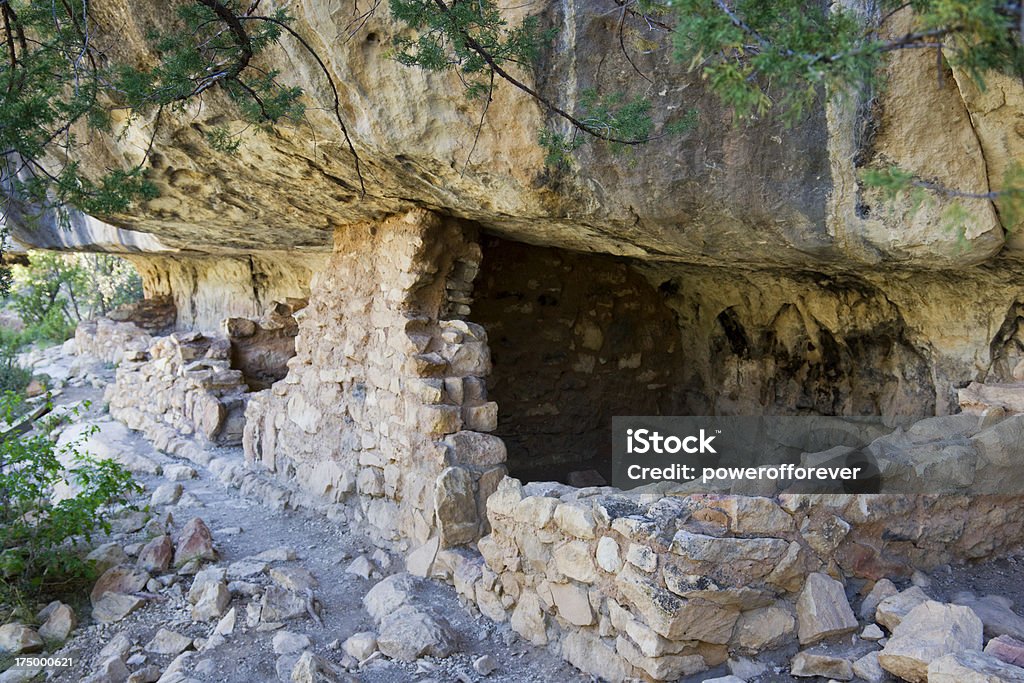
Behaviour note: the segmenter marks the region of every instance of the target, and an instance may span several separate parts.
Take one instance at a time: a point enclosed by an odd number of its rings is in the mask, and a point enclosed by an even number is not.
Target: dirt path
[[[304,567],[319,581],[313,595],[321,607],[322,627],[309,617],[291,620],[276,630],[246,622],[247,609],[253,598],[234,591],[227,609],[236,608],[236,627],[223,643],[185,658],[184,677],[164,679],[236,683],[278,680],[277,660],[272,644],[276,632],[285,631],[308,636],[313,653],[339,666],[347,661],[339,645],[354,633],[376,629],[362,602],[365,593],[382,578],[404,570],[401,558],[391,556],[376,564],[373,578],[366,579],[344,571],[357,556],[370,556],[374,549],[360,534],[320,516],[298,511],[275,511],[245,498],[238,490],[225,487],[206,468],[159,453],[143,437],[110,420],[102,409],[102,388],[87,385],[66,388],[56,401],[59,405],[92,400],[84,422],[101,426],[93,444],[100,450],[110,449],[123,458],[127,450],[135,464],[178,465],[196,470],[195,478],[180,480],[182,491],[178,504],[154,506],[152,517],[173,516],[171,531],[177,531],[192,517],[201,517],[211,529],[221,568],[272,549],[294,550],[295,560],[270,562],[269,567]],[[427,580],[414,599],[447,618],[457,637],[456,654],[443,659],[427,657],[407,664],[378,656],[360,667],[347,659],[354,680],[371,682],[440,681],[479,681],[538,682],[591,680],[553,654],[525,643],[505,624],[496,624],[460,605],[453,588]],[[80,625],[58,655],[74,658],[74,667],[52,670],[52,681],[78,682],[95,673],[102,660],[101,650],[122,633],[133,643],[125,657],[131,670],[165,671],[175,657],[142,651],[161,627],[195,639],[193,647],[201,647],[218,622],[195,622],[186,595],[193,577],[174,574],[173,568],[163,580],[174,583],[157,591],[144,606],[111,626],[92,622],[87,598],[75,606]],[[144,529],[118,531],[98,542],[113,542],[133,553],[152,536]],[[136,472],[136,479],[148,489],[134,503],[143,508],[156,488],[170,482],[163,476]],[[491,655],[498,665],[495,671],[484,678],[472,666],[481,655]],[[244,579],[259,591],[274,583],[265,571]],[[94,365],[91,372],[100,380],[112,380],[111,370]],[[239,449],[217,449],[216,457],[243,458]]]

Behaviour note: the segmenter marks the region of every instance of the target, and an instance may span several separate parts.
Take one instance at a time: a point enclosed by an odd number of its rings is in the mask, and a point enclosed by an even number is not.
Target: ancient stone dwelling
[[[203,144],[203,128],[237,120],[222,100],[177,116],[157,134],[154,178],[161,194],[130,215],[76,218],[74,230],[16,228],[16,239],[45,248],[108,251],[125,255],[143,275],[147,300],[133,309],[79,328],[78,348],[117,363],[117,381],[107,392],[111,413],[167,451],[188,455],[191,442],[243,446],[249,468],[275,475],[297,492],[291,503],[319,508],[339,524],[406,555],[410,570],[447,581],[483,613],[601,678],[670,680],[721,664],[728,657],[825,637],[796,630],[793,612],[810,576],[873,580],[945,563],[998,557],[1022,545],[1020,499],[973,497],[680,496],[659,488],[625,494],[609,488],[610,418],[617,415],[876,415],[907,429],[898,446],[910,462],[944,452],[953,439],[975,466],[1011,473],[1014,418],[961,413],[961,396],[1015,414],[1012,401],[991,400],[993,386],[1022,381],[1024,280],[1018,225],[1006,225],[990,201],[972,200],[963,230],[947,229],[942,198],[919,209],[889,204],[857,184],[857,168],[896,162],[972,192],[986,192],[1024,147],[1018,128],[1024,94],[1018,81],[994,78],[984,93],[954,70],[936,87],[933,55],[900,54],[889,63],[890,87],[868,109],[850,101],[830,103],[790,130],[766,121],[739,127],[684,67],[658,51],[641,59],[667,77],[680,106],[701,106],[699,129],[623,161],[604,149],[584,147],[572,167],[546,168],[535,135],[547,115],[536,103],[500,88],[471,150],[479,112],[466,107],[449,77],[404,69],[383,54],[392,27],[383,15],[371,18],[360,38],[335,44],[344,18],[318,0],[293,7],[301,31],[323,42],[368,172],[364,197],[329,115],[311,108],[308,128],[254,131],[231,156]],[[537,87],[569,97],[591,84],[623,85],[627,69],[601,14],[571,3],[543,3],[543,21],[571,28],[570,44],[545,56]],[[126,43],[139,51],[152,3],[98,2],[123,17]],[[314,100],[321,97],[308,54],[276,48],[273,55]],[[142,121],[127,136],[95,141],[96,166],[109,155],[129,157],[150,132]]]

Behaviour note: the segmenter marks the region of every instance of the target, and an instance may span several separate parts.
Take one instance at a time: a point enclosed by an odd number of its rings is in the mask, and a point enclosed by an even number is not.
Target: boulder
[[[375,585],[363,598],[363,605],[372,618],[378,622],[388,614],[409,603],[421,585],[421,580],[409,574],[401,573],[386,578]]]
[[[812,573],[808,577],[796,604],[799,642],[803,645],[811,644],[832,636],[850,632],[858,628],[858,623],[849,604],[842,583],[822,573]]]
[[[944,604],[929,600],[917,606],[904,616],[879,655],[879,662],[883,669],[912,683],[925,683],[928,679],[928,667],[931,662],[947,655],[973,651],[981,652],[983,640],[983,626],[981,621],[970,608]]]
[[[421,577],[425,577],[429,576],[435,559],[440,546],[440,537],[434,536],[422,545],[409,553],[406,559],[406,571],[414,576]]]
[[[312,589],[318,585],[317,579],[307,570],[301,567],[272,567],[269,572],[270,576],[277,584],[286,589],[297,592],[302,592],[308,589]]]
[[[945,655],[931,662],[927,669],[927,683],[1024,683],[1024,668],[1009,664],[991,655],[974,651],[967,651]]]
[[[11,623],[0,626],[0,653],[13,654],[36,651],[42,649],[44,642],[38,633],[33,629],[25,625],[17,623]]]
[[[181,484],[176,482],[162,484],[155,489],[150,500],[150,506],[153,508],[160,506],[173,505],[178,502],[183,492],[183,488]]]
[[[476,673],[482,676],[488,676],[496,670],[498,669],[498,662],[492,655],[484,655],[483,656],[476,658],[473,663],[473,668]]]
[[[425,655],[441,658],[447,657],[455,651],[456,637],[448,622],[442,617],[432,615],[409,605],[406,605],[386,615],[381,619],[377,642],[378,648],[384,655],[400,661],[411,662]]]
[[[307,650],[298,656],[291,668],[291,672],[288,680],[292,683],[356,683],[356,679],[341,671],[328,661]]]
[[[92,562],[98,572],[102,573],[114,566],[129,563],[129,558],[123,549],[119,544],[111,542],[103,544],[94,549],[86,556],[86,560]]]
[[[236,608],[232,607],[218,622],[213,631],[213,635],[224,636],[230,635],[234,630],[236,623],[237,615]]]
[[[74,610],[68,605],[59,602],[55,607],[49,610],[45,622],[39,627],[39,634],[44,640],[55,641],[62,641],[67,639],[71,632],[77,625],[77,619]]]
[[[853,674],[851,662],[843,658],[822,653],[812,653],[806,651],[796,654],[791,663],[791,674],[796,677],[820,677],[842,681],[852,680]]]
[[[93,603],[91,614],[94,620],[103,623],[111,623],[119,621],[143,605],[145,600],[136,596],[120,593],[112,593],[108,592]]]
[[[974,611],[983,623],[985,636],[989,638],[1005,635],[1024,640],[1024,618],[1012,611],[1012,602],[1004,596],[990,595],[979,598],[970,593],[961,593],[954,596],[951,602],[969,607]]]
[[[226,584],[222,581],[206,583],[191,610],[192,618],[197,621],[208,621],[220,618],[230,601],[231,595]]]
[[[1007,663],[1019,666],[1024,666],[1024,642],[1007,635],[1001,635],[989,641],[985,647],[984,652],[993,656]]]
[[[100,660],[88,679],[86,679],[86,683],[125,683],[130,675],[130,672],[123,658],[119,656],[109,656]]]
[[[261,622],[277,622],[300,618],[307,615],[307,602],[306,597],[278,586],[271,586],[264,592],[261,616]]]
[[[164,534],[149,541],[140,551],[137,561],[137,565],[148,572],[163,573],[169,568],[174,554],[173,544],[169,535]]]
[[[374,632],[359,632],[351,636],[343,643],[342,648],[346,653],[358,661],[363,661],[377,650],[377,640]]]
[[[298,653],[310,647],[312,643],[309,637],[304,634],[293,633],[293,632],[283,630],[276,632],[272,640],[272,645],[274,653],[280,655]]]
[[[895,595],[885,598],[879,603],[875,613],[876,621],[891,632],[897,628],[903,617],[916,607],[930,599],[920,587],[914,586]]]
[[[352,574],[364,579],[369,579],[374,569],[372,562],[364,555],[360,555],[351,562],[345,570],[345,573]]]
[[[752,654],[778,648],[794,636],[796,629],[796,621],[787,609],[776,606],[771,606],[742,612],[736,623],[731,642],[738,650]]]
[[[194,577],[187,596],[189,602],[193,605],[197,603],[209,585],[217,584],[224,581],[226,573],[224,569],[219,567],[210,567],[196,573]]]
[[[174,559],[174,566],[179,567],[192,560],[201,560],[216,561],[217,554],[213,546],[212,534],[201,518],[196,517],[189,521],[178,534],[176,539]]]
[[[888,674],[883,670],[878,660],[878,651],[872,651],[853,662],[852,669],[854,676],[868,683],[880,683],[890,678]]]
[[[884,578],[877,581],[862,602],[860,607],[859,614],[861,618],[866,621],[874,621],[876,609],[881,601],[889,597],[899,594],[899,590],[891,580]]]
[[[116,593],[129,594],[143,590],[150,577],[147,571],[127,565],[120,565],[109,569],[99,577],[90,594],[90,598],[93,604],[106,593]]]
[[[176,656],[192,646],[192,638],[175,632],[165,628],[160,628],[151,640],[145,645],[144,650],[150,653],[160,655],[169,655]]]

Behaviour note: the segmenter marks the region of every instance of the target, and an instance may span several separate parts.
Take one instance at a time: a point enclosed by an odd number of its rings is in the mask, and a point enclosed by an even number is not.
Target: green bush
[[[127,504],[128,496],[142,490],[127,471],[111,460],[99,460],[81,451],[81,440],[58,448],[52,432],[61,419],[48,416],[37,419],[33,431],[20,435],[8,428],[0,437],[0,603],[10,607],[24,604],[27,599],[60,592],[94,578],[93,568],[82,557],[80,544],[89,542],[97,530],[110,531],[109,518],[116,505]],[[25,402],[17,395],[9,392],[0,396],[0,419],[14,425],[25,414]],[[55,487],[64,488],[62,499],[55,499]]]
[[[21,337],[22,343],[41,342],[45,344],[61,343],[73,335],[76,324],[82,320],[104,315],[117,306],[138,300],[143,296],[141,279],[133,267],[123,259],[105,254],[63,254],[40,251],[29,252],[29,265],[13,267],[13,282],[8,299],[11,306],[26,326]]]
[[[31,370],[20,366],[17,361],[17,353],[26,343],[26,337],[23,332],[14,331],[7,328],[0,328],[0,392],[21,392],[27,387],[32,378]]]

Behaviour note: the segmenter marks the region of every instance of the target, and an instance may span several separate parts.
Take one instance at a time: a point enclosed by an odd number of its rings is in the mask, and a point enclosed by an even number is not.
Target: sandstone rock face
[[[478,138],[479,110],[462,106],[458,77],[405,68],[385,56],[393,37],[401,31],[380,9],[351,41],[332,40],[346,31],[346,19],[321,2],[296,10],[296,24],[313,45],[331,45],[320,56],[344,83],[341,105],[371,178],[363,198],[312,57],[293,45],[272,49],[266,58],[310,94],[309,131],[285,128],[245,136],[236,154],[217,153],[204,142],[203,134],[211,125],[242,127],[236,112],[217,97],[203,107],[166,117],[155,144],[161,155],[151,176],[162,193],[132,216],[117,216],[117,222],[158,234],[165,248],[206,248],[212,251],[325,247],[335,227],[422,205],[446,207],[452,214],[536,242],[639,256],[729,263],[743,260],[779,264],[889,260],[927,267],[978,262],[1001,247],[1004,233],[990,205],[981,202],[963,239],[939,228],[943,201],[915,215],[905,210],[890,214],[856,184],[854,163],[896,161],[916,171],[933,173],[967,191],[984,191],[1013,155],[999,150],[1013,117],[999,112],[990,101],[1020,102],[1019,87],[1006,79],[995,95],[975,92],[953,77],[923,98],[916,87],[889,88],[873,113],[874,139],[869,146],[861,134],[863,112],[854,100],[816,111],[792,131],[770,120],[748,124],[741,134],[733,129],[730,111],[704,92],[699,76],[671,58],[670,38],[647,27],[640,17],[626,17],[627,30],[658,46],[631,57],[645,73],[655,73],[666,94],[655,108],[659,121],[670,111],[700,110],[697,130],[665,139],[634,157],[630,167],[604,149],[585,148],[570,169],[545,169],[536,131],[546,123],[544,108],[504,84],[497,88]],[[590,88],[632,96],[643,88],[601,13],[576,2],[508,10],[509,20],[539,9],[542,26],[559,27],[563,40],[544,50],[536,77],[521,75],[571,112],[580,110],[579,94]],[[147,52],[146,30],[167,20],[158,4],[106,0],[96,9],[98,26],[116,31],[126,54]],[[97,167],[110,158],[136,159],[148,141],[150,122],[141,121],[124,136],[98,142],[84,164]],[[892,57],[888,77],[895,82],[933,83],[931,59],[905,50]],[[887,30],[903,32],[907,15],[893,17]]]

